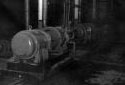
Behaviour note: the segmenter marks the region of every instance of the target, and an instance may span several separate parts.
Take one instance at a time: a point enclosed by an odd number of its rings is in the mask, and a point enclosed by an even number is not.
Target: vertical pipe
[[[78,20],[79,12],[79,0],[74,0],[75,6],[74,12],[74,16],[75,20]]]
[[[82,2],[81,1],[83,0],[79,0],[79,7],[78,14],[78,18],[79,22],[81,22],[81,18],[83,17],[81,17],[82,7]]]
[[[46,26],[47,14],[47,10],[48,4],[47,3],[48,1],[47,0],[43,0],[43,26]]]
[[[71,1],[69,0],[68,1],[68,5],[67,18],[67,27],[71,26],[70,25],[70,18],[71,6],[70,7],[71,3],[70,5]]]
[[[64,27],[66,27],[67,28],[69,24],[69,20],[70,10],[70,0],[65,0],[64,3]]]
[[[43,0],[38,0],[38,20],[42,21],[43,19]]]
[[[38,0],[38,28],[42,28],[43,22],[43,0]]]
[[[39,24],[38,23],[39,26],[37,27],[41,28],[46,26],[47,14],[47,0],[39,0],[38,3],[38,13],[39,11],[38,16],[38,22]]]
[[[30,4],[30,0],[25,0],[25,19],[26,25],[26,29],[29,30],[30,18],[30,6],[29,8]]]

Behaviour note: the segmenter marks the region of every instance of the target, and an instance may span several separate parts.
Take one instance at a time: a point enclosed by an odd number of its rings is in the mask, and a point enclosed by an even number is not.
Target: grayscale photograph
[[[0,0],[0,85],[125,85],[125,0]]]

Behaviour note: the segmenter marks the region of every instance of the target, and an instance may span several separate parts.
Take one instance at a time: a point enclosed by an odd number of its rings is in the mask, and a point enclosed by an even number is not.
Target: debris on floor
[[[123,85],[123,82],[125,85],[125,74],[123,72],[119,72],[114,70],[111,70],[107,71],[102,71],[98,72],[101,74],[94,74],[93,77],[95,78],[91,78],[85,81],[91,84],[104,85]]]

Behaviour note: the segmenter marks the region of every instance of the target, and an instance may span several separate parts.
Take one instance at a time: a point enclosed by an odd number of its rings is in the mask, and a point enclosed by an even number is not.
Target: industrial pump
[[[80,7],[84,6],[80,4],[79,1],[81,1],[81,3],[83,3],[81,0],[74,0],[74,7],[70,6],[69,3],[72,4],[71,2],[68,2],[68,0],[64,0],[67,1],[64,7],[66,12],[65,13],[64,22],[62,26],[46,26],[46,22],[47,12],[46,7],[48,5],[45,5],[44,13],[42,17],[40,17],[39,16],[39,21],[40,23],[38,28],[36,29],[24,30],[17,33],[12,39],[11,46],[13,54],[13,57],[9,58],[8,69],[18,70],[22,70],[24,67],[26,72],[29,66],[33,67],[42,68],[42,71],[40,72],[45,72],[46,66],[49,67],[50,67],[60,62],[65,62],[66,59],[75,59],[73,60],[82,59],[78,56],[86,56],[86,55],[98,52],[106,47],[108,47],[108,44],[115,40],[114,36],[115,36],[116,31],[111,24],[106,24],[109,23],[109,22],[104,19],[99,18],[99,21],[98,19],[94,17],[99,17],[94,15],[94,10],[93,8],[92,18],[91,20],[88,13],[87,21],[86,22],[82,22],[82,15],[80,14],[84,13],[82,9],[78,7]],[[104,11],[105,15],[103,16],[106,17],[108,12]],[[103,7],[103,10],[107,10],[106,5],[104,9]],[[108,1],[103,3],[109,3],[109,1],[105,0]],[[69,19],[69,16],[72,18],[74,19]],[[104,23],[104,25],[102,25],[99,23]],[[70,11],[71,9],[73,11],[70,13]],[[89,10],[87,11],[90,13],[91,13]],[[40,13],[40,16],[43,14],[41,13]],[[41,26],[41,22],[42,20],[42,24]],[[67,10],[69,8],[70,10]],[[72,13],[73,12],[75,13],[72,14]],[[41,4],[40,7],[41,9]],[[43,18],[44,15],[44,20]],[[112,30],[113,27],[113,32]],[[22,65],[21,67],[19,66]],[[79,52],[80,50],[80,54]]]

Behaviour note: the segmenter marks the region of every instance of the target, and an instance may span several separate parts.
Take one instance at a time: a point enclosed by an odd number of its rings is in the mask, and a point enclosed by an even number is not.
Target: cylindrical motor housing
[[[42,30],[43,29],[32,30],[28,30],[22,31],[16,34],[13,38],[11,44],[11,46],[13,54],[16,58],[25,60],[29,59],[33,59],[34,57],[39,60],[44,59],[48,59],[48,52],[52,53],[50,54],[52,55],[56,55],[56,56],[50,58],[58,57],[57,56],[58,54],[58,56],[62,54],[65,48],[62,47],[65,45],[65,41],[67,41],[66,38],[69,39],[65,36],[67,35],[64,35],[64,31],[59,27],[48,27],[46,28]]]
[[[44,48],[49,49],[51,41],[51,39],[50,35],[41,30],[25,30],[27,31],[22,31],[16,34],[13,38],[11,44],[12,50],[14,55],[17,56],[22,59],[28,59],[34,57],[39,49],[43,49]]]

